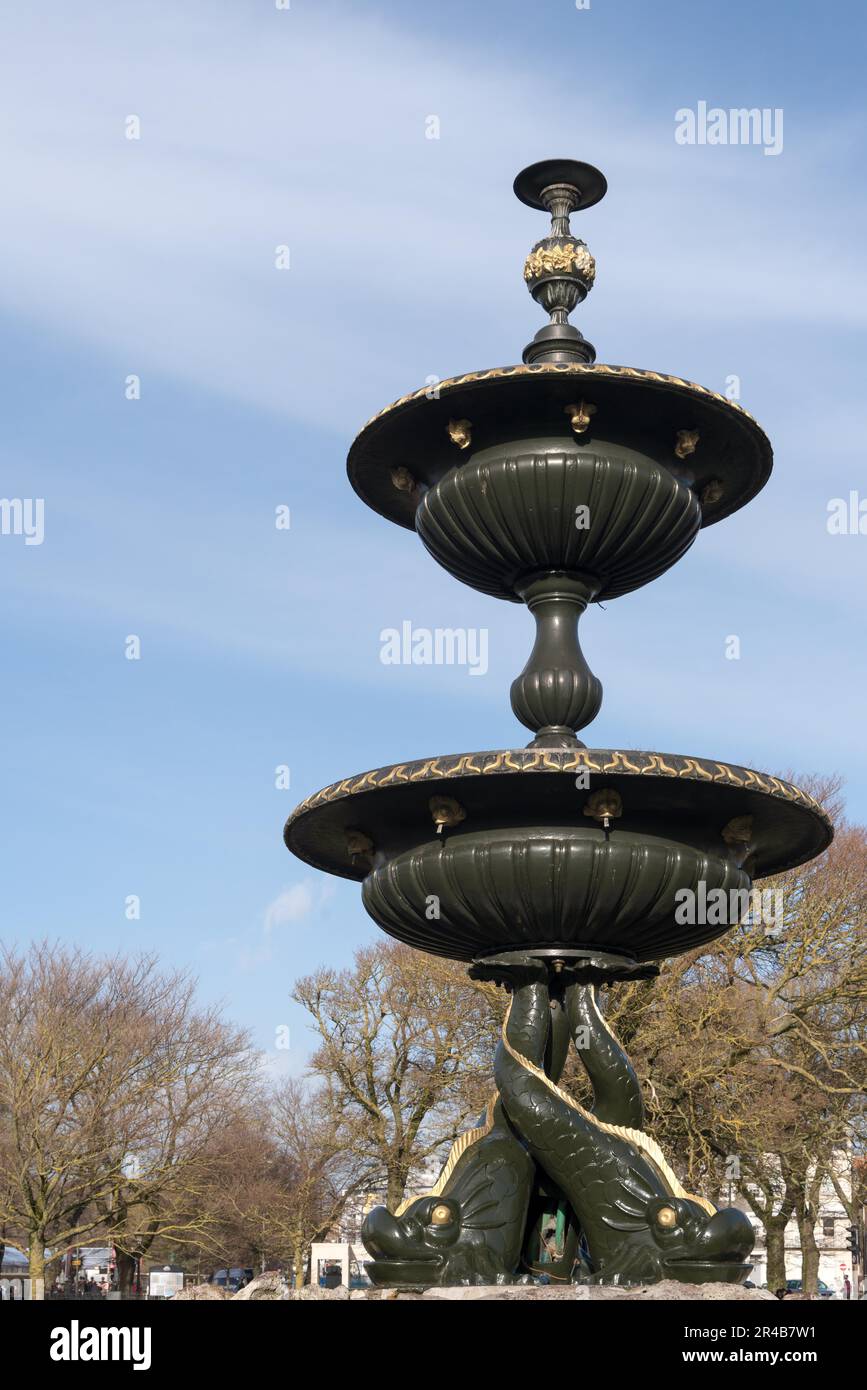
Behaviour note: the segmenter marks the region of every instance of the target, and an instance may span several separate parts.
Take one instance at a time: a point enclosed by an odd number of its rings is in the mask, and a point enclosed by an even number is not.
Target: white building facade
[[[851,1290],[851,1297],[856,1299],[863,1290],[863,1251],[861,1265],[855,1265],[848,1240],[852,1223],[831,1178],[827,1175],[821,1183],[814,1233],[819,1252],[818,1278],[839,1298],[844,1298],[847,1277]],[[764,1230],[760,1221],[742,1200],[736,1203],[750,1217],[756,1231],[756,1244],[751,1258],[755,1266],[750,1280],[757,1285],[767,1284],[767,1252]],[[793,1216],[785,1228],[785,1263],[787,1280],[800,1280],[802,1276],[802,1254],[797,1223]],[[852,1160],[850,1152],[840,1149],[834,1157],[834,1176],[848,1202],[852,1189]]]

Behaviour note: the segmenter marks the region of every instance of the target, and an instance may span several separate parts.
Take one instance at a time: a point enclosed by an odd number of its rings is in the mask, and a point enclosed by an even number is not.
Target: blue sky
[[[650,586],[586,615],[583,642],[606,698],[588,742],[709,755],[776,771],[846,773],[851,814],[864,818],[865,536],[827,534],[828,500],[867,488],[862,374],[865,349],[863,7],[839,3],[701,4],[606,0],[423,6],[254,1],[119,6],[95,2],[8,8],[0,24],[8,74],[0,91],[4,242],[0,320],[2,496],[45,498],[45,543],[0,536],[4,745],[1,840],[4,938],[54,937],[102,951],[149,949],[199,975],[202,992],[252,1028],[274,1072],[300,1070],[310,1039],[288,994],[293,978],[321,963],[348,964],[354,946],[375,937],[355,887],[305,870],[281,845],[284,816],[307,793],[353,771],[425,754],[524,744],[508,705],[508,685],[528,655],[532,623],[522,610],[465,590],[429,560],[416,538],[366,510],[349,488],[343,467],[351,439],[371,413],[428,378],[514,362],[543,319],[522,286],[521,263],[545,223],[511,196],[513,175],[532,159],[566,155],[595,162],[608,174],[609,197],[573,223],[598,258],[597,286],[575,319],[605,361],[674,372],[722,391],[730,375],[773,441],[777,463],[769,487],[743,512],[704,533],[678,567]],[[383,667],[378,634],[407,618],[416,626],[488,628],[491,666],[483,679],[455,667]],[[697,105],[783,109],[784,150],[677,145],[674,112]],[[275,1028],[290,1024],[292,1049],[275,1051]],[[124,659],[127,635],[141,637],[141,661]],[[275,530],[274,508],[291,507],[291,530]],[[274,788],[276,765],[291,767],[291,789]],[[727,635],[741,637],[741,660],[725,660]],[[141,400],[124,399],[129,374],[141,377]],[[275,247],[286,244],[292,268],[275,270]],[[141,897],[140,921],[123,914],[130,894]],[[125,139],[127,116],[140,117],[141,139]],[[425,139],[427,116],[440,117],[440,139]]]

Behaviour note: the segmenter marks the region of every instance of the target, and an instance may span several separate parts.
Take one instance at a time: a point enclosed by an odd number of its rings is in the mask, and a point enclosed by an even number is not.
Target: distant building
[[[362,1248],[361,1229],[365,1216],[374,1207],[386,1204],[386,1194],[384,1189],[377,1189],[358,1194],[347,1203],[340,1219],[329,1234],[329,1239],[348,1243]],[[438,1180],[442,1169],[442,1163],[434,1163],[423,1170],[405,1194],[405,1202],[428,1194]]]
[[[4,1301],[21,1301],[30,1299],[29,1274],[29,1258],[17,1248],[7,1245],[4,1250],[2,1262],[0,1266],[0,1298]]]

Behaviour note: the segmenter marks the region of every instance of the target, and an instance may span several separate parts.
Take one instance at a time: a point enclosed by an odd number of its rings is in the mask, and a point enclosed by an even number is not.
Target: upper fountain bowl
[[[537,568],[580,569],[601,578],[599,598],[624,593],[667,569],[690,545],[700,527],[713,524],[745,505],[766,484],[773,463],[769,441],[754,419],[734,401],[682,379],[637,369],[580,363],[535,363],[469,374],[405,396],[371,419],[352,444],[347,469],[353,487],[366,503],[388,519],[418,531],[433,556],[459,578],[485,591],[512,599],[516,580]],[[575,508],[588,507],[589,525],[576,523]]]

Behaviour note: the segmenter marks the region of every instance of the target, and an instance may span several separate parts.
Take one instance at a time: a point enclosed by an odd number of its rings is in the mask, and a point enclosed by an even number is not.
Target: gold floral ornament
[[[541,247],[530,252],[525,261],[523,274],[525,281],[534,280],[543,275],[577,271],[591,286],[595,280],[596,266],[594,258],[584,244],[570,243],[563,243],[553,246]]]
[[[564,407],[564,411],[569,417],[572,430],[576,435],[583,434],[590,425],[592,415],[596,414],[596,406],[583,400],[578,404],[571,404]]]

